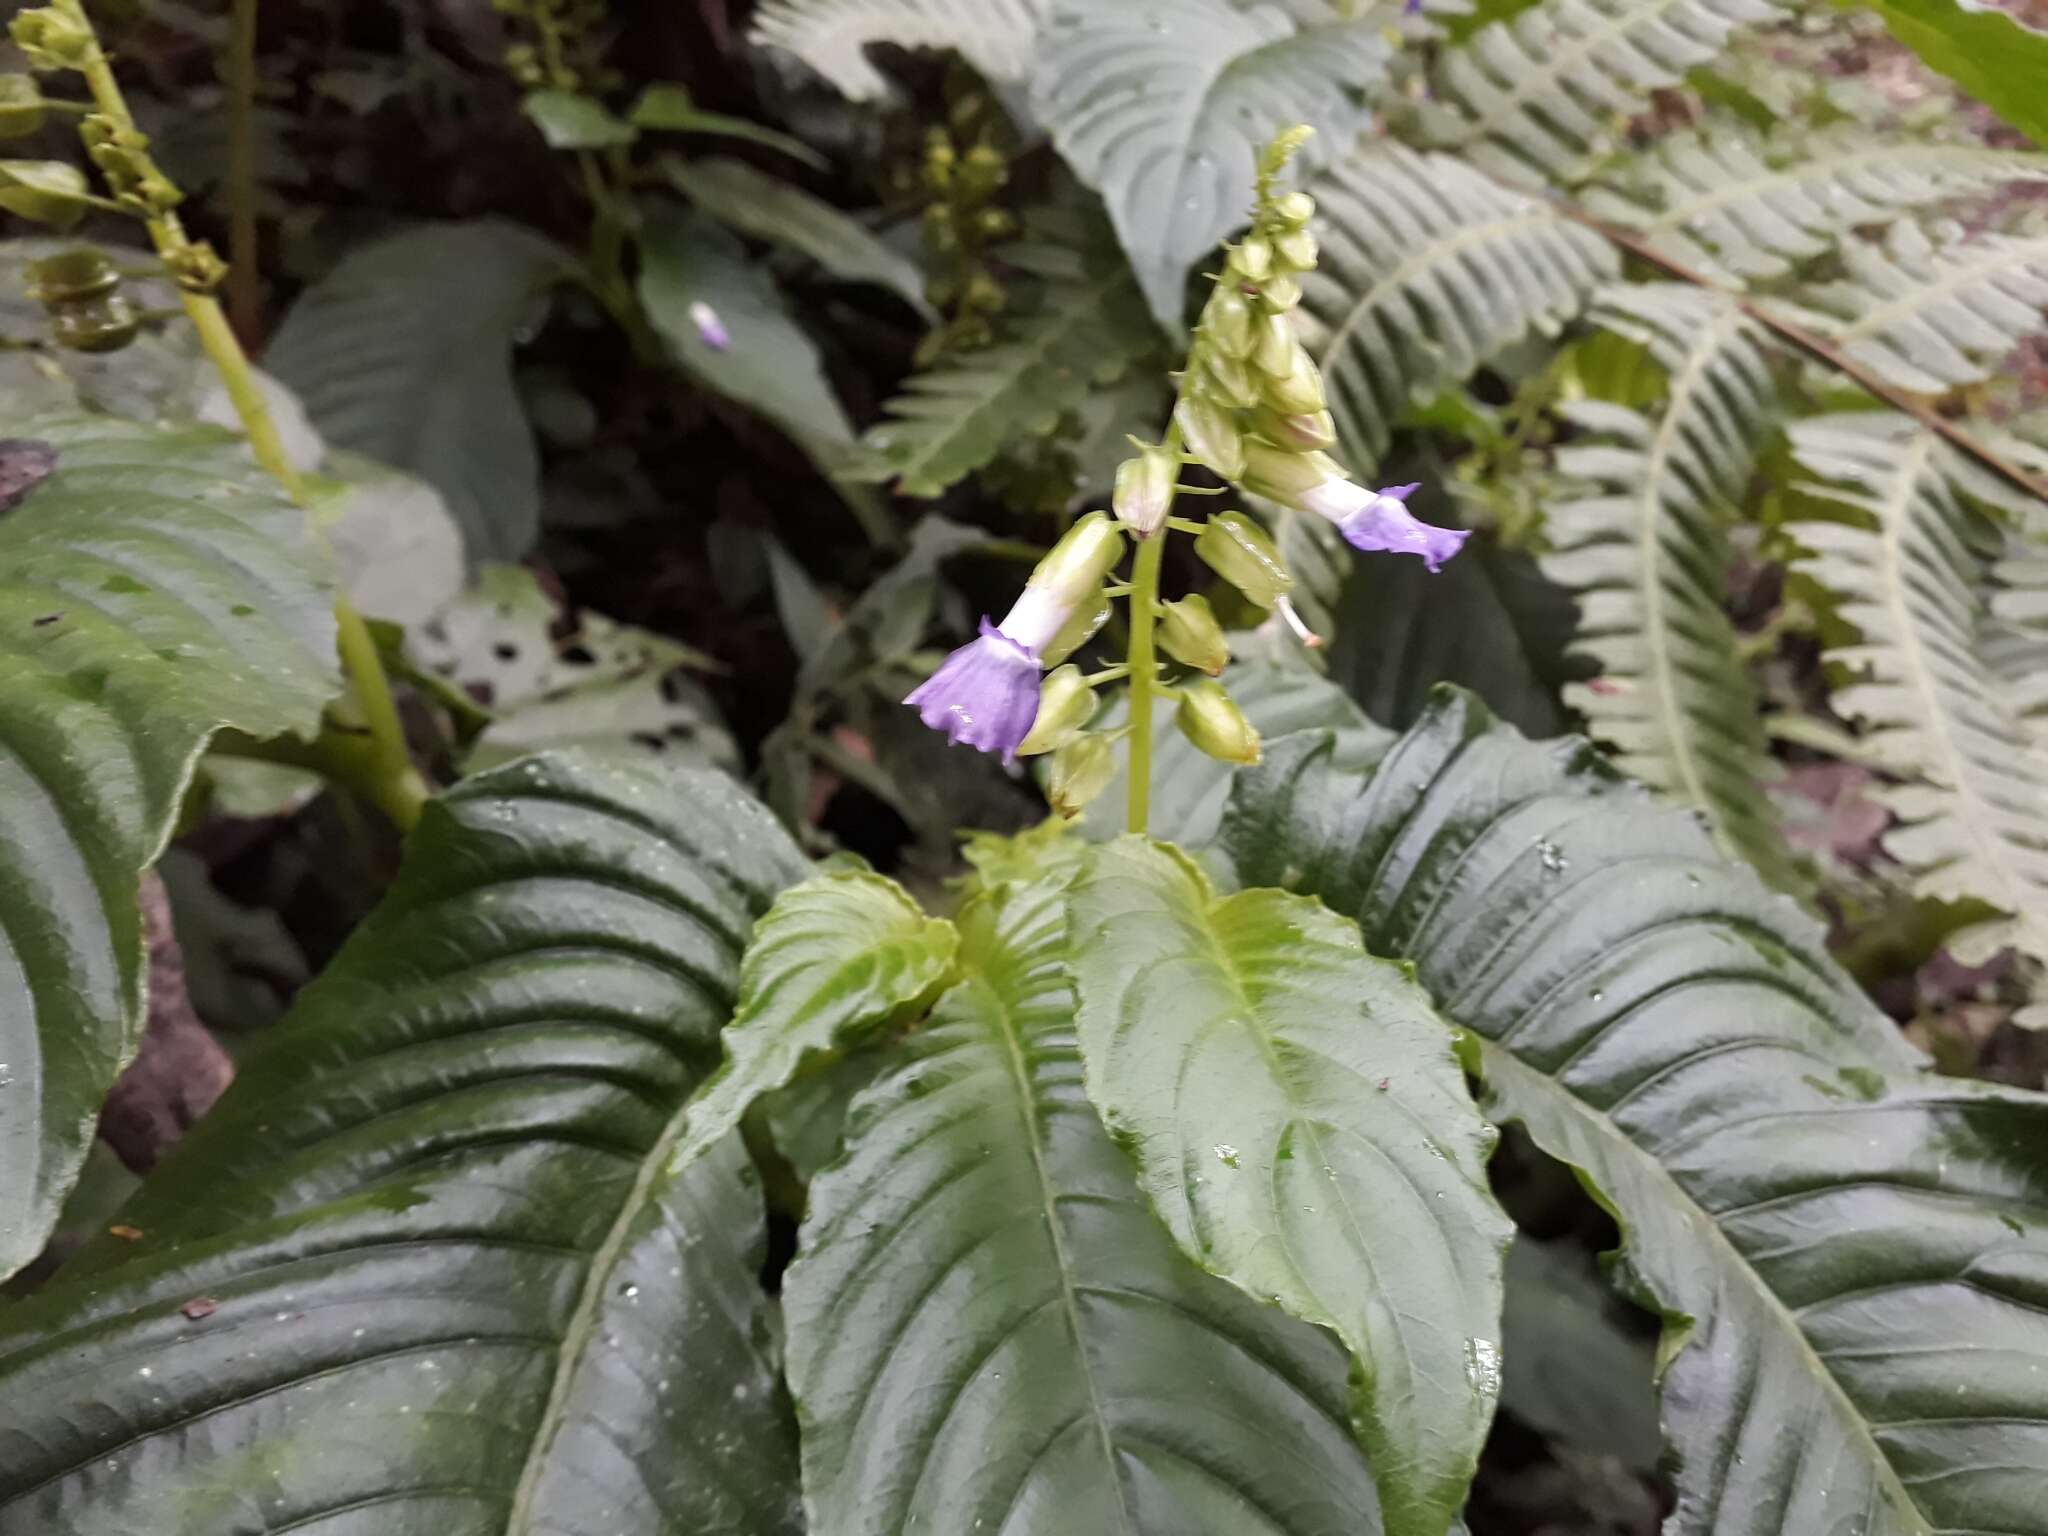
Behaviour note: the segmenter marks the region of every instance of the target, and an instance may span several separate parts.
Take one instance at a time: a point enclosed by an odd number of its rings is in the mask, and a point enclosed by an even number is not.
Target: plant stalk
[[[1127,831],[1143,836],[1148,831],[1152,737],[1152,706],[1157,684],[1154,640],[1159,582],[1166,536],[1164,527],[1139,543],[1133,564],[1132,589],[1129,602],[1130,636],[1128,651],[1129,685],[1129,717]]]

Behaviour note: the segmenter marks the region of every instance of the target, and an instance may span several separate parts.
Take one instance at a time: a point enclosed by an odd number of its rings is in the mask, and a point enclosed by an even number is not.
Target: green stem
[[[1159,583],[1165,540],[1163,531],[1138,543],[1129,605],[1130,637],[1128,652],[1130,736],[1128,754],[1127,831],[1141,835],[1148,831],[1152,735],[1152,706],[1156,685],[1156,666],[1153,642]]]

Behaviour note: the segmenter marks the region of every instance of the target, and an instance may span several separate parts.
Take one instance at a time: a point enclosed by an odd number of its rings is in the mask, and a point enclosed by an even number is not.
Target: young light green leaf
[[[753,921],[806,866],[772,819],[724,776],[565,752],[467,779],[427,805],[396,884],[205,1120],[181,1141],[119,1218],[132,1242],[104,1236],[44,1293],[0,1313],[0,1533],[220,1532],[255,1510],[259,1526],[468,1531],[503,1536],[690,1531],[796,1536],[796,1449],[777,1385],[772,1308],[757,1279],[766,1241],[759,1185],[737,1135],[680,1169],[670,1166],[690,1090],[715,1057]]]
[[[102,1098],[138,1043],[143,986],[137,879],[162,851],[202,744],[221,726],[261,737],[316,731],[322,706],[341,686],[334,657],[333,582],[302,511],[245,458],[237,440],[210,430],[172,432],[104,418],[23,422],[1,457],[20,504],[0,513],[0,1278],[35,1255],[91,1142]]]
[[[295,302],[265,355],[266,367],[299,395],[317,429],[333,444],[424,478],[441,493],[461,528],[470,560],[515,560],[527,553],[539,529],[539,455],[512,380],[512,350],[547,288],[571,270],[566,253],[527,230],[498,220],[428,224],[356,249]]]
[[[803,1427],[805,1493],[812,1536],[884,1531],[989,1532],[1033,1536],[1375,1536],[1380,1528],[1369,1468],[1345,1421],[1345,1355],[1328,1335],[1258,1303],[1189,1263],[1151,1213],[1083,1092],[1065,947],[1064,881],[996,886],[961,911],[963,980],[944,996],[927,1025],[900,1042],[851,1111],[843,1160],[818,1177],[784,1292],[789,1326],[789,1375]]]
[[[820,875],[784,893],[757,925],[743,964],[738,1009],[724,1036],[727,1059],[690,1107],[688,1132],[673,1155],[678,1168],[727,1135],[756,1099],[791,1082],[808,1057],[859,1043],[862,1037],[930,1003],[949,976],[959,939],[952,923],[928,917],[894,882],[867,872],[849,871]]]
[[[873,283],[893,291],[924,318],[933,314],[923,295],[923,275],[916,261],[879,240],[866,226],[830,204],[792,184],[767,175],[736,159],[714,157],[695,160],[665,159],[661,168],[667,180],[700,210],[739,233],[777,244],[809,257],[831,274],[849,281]]]
[[[658,83],[647,86],[630,113],[630,122],[641,129],[674,131],[745,140],[773,148],[820,171],[827,169],[826,159],[800,140],[752,121],[697,108],[684,87],[673,83]]]
[[[1169,327],[1182,323],[1189,267],[1247,219],[1258,151],[1281,129],[1304,122],[1317,132],[1300,154],[1303,174],[1347,153],[1372,119],[1372,95],[1384,76],[1390,54],[1383,18],[1326,11],[1319,20],[1297,22],[1281,5],[1220,0],[1163,0],[1108,5],[1056,0],[1046,25],[1033,86],[1033,105],[1073,170],[1100,192],[1154,314]]]
[[[1468,1098],[1452,1035],[1401,968],[1367,955],[1355,924],[1309,899],[1266,888],[1219,898],[1201,872],[1173,849],[1127,837],[1098,849],[1073,889],[1072,955],[1089,1092],[1113,1134],[1136,1156],[1140,1184],[1186,1254],[1207,1270],[1307,1321],[1333,1329],[1358,1360],[1354,1408],[1391,1536],[1441,1536],[1463,1501],[1498,1396],[1502,1256],[1511,1228],[1487,1189],[1484,1167],[1494,1136]]]
[[[1474,1033],[1496,1116],[1523,1121],[1543,1149],[1574,1166],[1621,1225],[1625,1287],[1663,1310],[1663,1417],[1676,1472],[1672,1536],[1751,1530],[1859,1530],[1870,1536],[2041,1529],[2038,1467],[2048,1455],[2048,1311],[2042,1307],[2048,1177],[2048,1096],[1936,1076],[1828,956],[1820,928],[1715,849],[1703,828],[1622,780],[1583,742],[1531,743],[1491,721],[1475,700],[1448,691],[1369,776],[1333,764],[1326,742],[1307,736],[1269,743],[1266,763],[1241,777],[1224,840],[1246,882],[1280,880],[1358,918],[1374,952],[1407,958],[1443,1014]]]
[[[629,145],[639,136],[635,125],[618,119],[598,100],[576,92],[552,89],[531,91],[522,100],[521,111],[535,124],[550,148],[561,150],[584,150]]]

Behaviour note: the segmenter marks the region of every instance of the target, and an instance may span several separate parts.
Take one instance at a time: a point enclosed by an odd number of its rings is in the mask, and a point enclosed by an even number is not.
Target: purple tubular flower
[[[1418,482],[1371,492],[1346,480],[1332,479],[1300,496],[1301,505],[1333,521],[1349,544],[1361,550],[1418,554],[1433,573],[1460,551],[1470,531],[1442,528],[1423,523],[1410,514],[1403,503],[1418,487]]]
[[[979,638],[955,650],[927,680],[905,698],[904,703],[917,708],[925,726],[945,732],[954,744],[965,744],[983,752],[1000,753],[1006,763],[1014,763],[1017,749],[1033,726],[1040,700],[1040,667],[1034,652],[982,617]]]

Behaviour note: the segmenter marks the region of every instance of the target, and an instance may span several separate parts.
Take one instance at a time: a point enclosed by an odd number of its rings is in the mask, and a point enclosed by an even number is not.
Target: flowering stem
[[[1152,705],[1157,686],[1154,638],[1159,583],[1165,540],[1163,532],[1139,541],[1133,565],[1128,656],[1130,730],[1128,764],[1127,831],[1141,835],[1148,831],[1152,732]]]
[[[257,463],[277,480],[297,506],[309,506],[305,484],[288,455],[236,334],[211,292],[184,279],[194,268],[195,249],[174,212],[163,210],[143,220],[155,249],[177,282],[182,305],[243,426]],[[404,832],[415,822],[428,793],[409,756],[389,686],[368,627],[342,594],[335,600],[339,653],[375,747],[377,791],[372,797]],[[98,112],[117,127],[132,130],[135,123],[109,62],[95,39],[80,66]],[[80,0],[54,0],[55,5],[91,32],[93,26]]]

